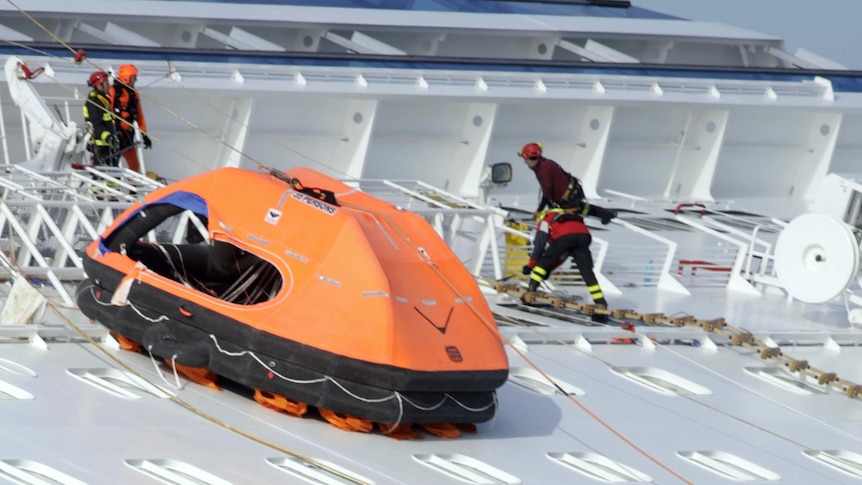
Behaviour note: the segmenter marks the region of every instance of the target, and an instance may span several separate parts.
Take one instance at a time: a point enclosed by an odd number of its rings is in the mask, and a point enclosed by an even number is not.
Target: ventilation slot
[[[648,482],[653,481],[649,476],[625,465],[611,460],[604,456],[593,453],[565,453],[547,453],[549,458],[590,478],[605,483]]]
[[[37,373],[22,365],[12,361],[6,359],[0,358],[0,370],[1,370],[13,375],[25,377],[36,377]]]
[[[312,462],[292,457],[286,458],[268,458],[267,462],[283,471],[312,483],[324,485],[361,484],[373,485],[374,482],[339,466],[325,460],[316,459]]]
[[[0,478],[4,478],[16,483],[27,485],[86,485],[85,483],[47,466],[40,463],[27,460],[0,460]]]
[[[809,378],[803,376],[800,378],[793,375],[784,369],[779,367],[747,367],[743,369],[749,373],[768,382],[781,388],[800,395],[809,395],[826,394],[827,390],[824,386],[808,381]]]
[[[67,369],[70,374],[83,381],[113,395],[128,399],[155,398],[170,398],[168,394],[134,375],[114,369],[104,368],[95,368],[91,369]]]
[[[509,372],[509,380],[515,384],[534,392],[545,395],[586,395],[585,391],[552,376],[550,376],[558,386],[554,386],[547,378],[536,370],[528,368],[511,368]]]
[[[426,455],[412,455],[415,460],[447,476],[470,483],[486,485],[495,484],[521,484],[520,480],[516,477],[470,457],[458,454],[436,454]]]
[[[144,474],[168,484],[175,485],[231,485],[230,483],[207,472],[198,468],[183,462],[171,459],[143,459],[141,460],[125,460],[126,464],[134,468]]]
[[[777,474],[734,455],[725,452],[717,451],[688,451],[684,452],[678,452],[679,456],[725,478],[740,481],[758,481],[763,480],[774,481],[781,480],[781,477]]]
[[[21,400],[34,399],[33,395],[12,385],[0,380],[0,400]]]
[[[803,453],[810,457],[857,479],[862,479],[862,455],[853,452],[840,450],[807,450]]]
[[[612,367],[611,370],[619,375],[634,381],[656,392],[669,395],[711,395],[712,393],[709,389],[688,380],[670,372],[661,369],[644,367],[634,367],[628,368],[616,367]]]

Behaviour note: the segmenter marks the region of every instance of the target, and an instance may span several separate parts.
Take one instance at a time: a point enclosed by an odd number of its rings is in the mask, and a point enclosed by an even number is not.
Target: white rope
[[[149,355],[154,368],[160,379],[164,382],[166,386],[171,387],[177,390],[182,390],[183,387],[180,382],[176,369],[176,359],[177,355],[175,353],[172,357],[171,360],[176,384],[172,384],[166,380],[163,374],[159,365],[156,361],[155,357],[152,351],[153,346],[151,344],[147,349]]]
[[[402,397],[400,393],[396,392],[398,406],[399,410],[397,419],[391,426],[387,431],[383,429],[381,424],[380,428],[384,435],[389,435],[396,430],[401,423],[403,416],[403,406]]]
[[[196,289],[188,282],[188,274],[185,267],[182,253],[179,249],[176,244],[170,243],[161,243],[155,242],[150,244],[158,249],[166,261],[170,266],[174,274],[180,281],[183,285],[191,289]],[[166,250],[164,246],[170,246],[176,251],[179,262],[182,269],[182,274],[178,269],[174,262],[172,257],[168,251]]]
[[[406,397],[401,394],[396,392],[399,396],[399,399],[402,399],[410,404],[414,407],[422,411],[432,411],[437,409],[441,407],[446,402],[448,394],[444,393],[444,395],[440,402],[432,406],[428,407],[421,406],[413,402]]]
[[[495,406],[496,402],[496,392],[493,392],[492,397],[492,401],[488,405],[478,408],[474,408],[466,405],[460,402],[451,395],[446,392],[446,397],[447,397],[460,406],[464,409],[473,412],[479,412],[484,411],[491,408],[491,407]]]
[[[141,313],[135,305],[129,303],[129,307],[137,314],[142,318],[152,323],[156,323],[167,320],[171,320],[168,316],[164,315],[160,315],[158,318],[154,319],[146,316]]]
[[[174,376],[178,391],[182,388],[179,378],[177,368],[176,360],[177,354],[174,354],[171,359],[171,366],[173,370]]]
[[[156,323],[171,319],[165,315],[161,315],[157,318],[152,318],[145,315],[134,305],[130,302],[128,306],[137,314],[142,318],[152,323]],[[82,291],[89,289],[94,302],[102,306],[116,306],[109,302],[106,303],[97,298],[94,291],[95,285],[90,284],[90,285],[82,289]],[[80,295],[80,291],[76,297]]]
[[[433,411],[443,406],[448,399],[462,408],[471,412],[481,412],[489,409],[497,404],[496,392],[492,393],[492,402],[485,406],[476,408],[468,406],[454,398],[451,394],[445,393],[439,403],[432,406],[422,406],[412,401],[397,391],[392,391],[391,395],[381,398],[369,398],[361,396],[348,389],[333,377],[326,375],[320,378],[310,379],[297,379],[286,376],[274,370],[252,351],[244,350],[236,352],[228,351],[221,347],[217,337],[213,334],[208,334],[219,352],[230,357],[238,357],[249,356],[269,372],[280,379],[297,384],[309,384],[322,383],[328,381],[332,383],[347,395],[359,401],[372,404],[384,403],[393,399],[397,401],[399,410],[396,422],[390,430],[383,434],[389,434],[400,424],[403,414],[403,400],[420,411]],[[135,306],[130,303],[130,307],[140,316],[146,320],[155,323],[164,320],[170,320],[168,316],[162,315],[157,319],[150,318],[142,314]],[[173,355],[172,360],[176,383],[175,389],[182,389],[176,369],[175,360],[177,355]],[[163,376],[151,353],[149,353],[161,380],[168,386],[173,386]],[[93,291],[94,285],[90,284],[89,288],[95,302],[103,306],[112,306],[97,299]],[[147,350],[151,351],[152,345]]]
[[[240,357],[248,355],[275,376],[292,383],[303,384],[311,384],[329,381],[333,383],[346,394],[357,400],[368,403],[382,403],[396,398],[399,405],[399,413],[398,424],[403,414],[402,400],[407,402],[417,409],[423,411],[432,411],[441,407],[448,398],[462,408],[472,412],[478,412],[486,410],[496,405],[496,393],[493,393],[493,397],[492,402],[483,407],[477,408],[470,407],[460,402],[448,393],[444,393],[444,395],[440,402],[430,407],[421,406],[411,401],[402,394],[397,391],[392,391],[392,395],[382,398],[366,398],[358,395],[348,389],[331,376],[325,375],[321,378],[306,380],[301,380],[288,377],[281,374],[273,370],[258,357],[254,352],[247,350],[236,352],[231,352],[223,349],[220,345],[215,335],[209,334],[219,352],[232,357]]]

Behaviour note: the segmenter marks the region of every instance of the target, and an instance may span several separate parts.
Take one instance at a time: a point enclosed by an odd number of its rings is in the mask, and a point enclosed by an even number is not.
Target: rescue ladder
[[[791,373],[796,373],[816,380],[819,385],[827,385],[851,398],[862,399],[862,386],[851,381],[841,378],[834,372],[828,372],[812,366],[805,360],[796,359],[784,353],[780,347],[769,345],[757,338],[750,332],[735,327],[727,323],[724,318],[708,319],[700,319],[690,315],[677,317],[668,316],[662,313],[640,313],[631,309],[611,309],[596,305],[578,302],[572,297],[551,296],[543,292],[531,292],[516,283],[506,283],[486,278],[479,278],[500,293],[523,299],[524,303],[541,303],[550,305],[555,309],[564,309],[577,311],[587,316],[595,315],[605,315],[618,320],[639,322],[651,326],[686,327],[698,327],[708,334],[715,334],[728,340],[730,345],[743,347],[755,352],[764,360],[768,359],[781,364]]]

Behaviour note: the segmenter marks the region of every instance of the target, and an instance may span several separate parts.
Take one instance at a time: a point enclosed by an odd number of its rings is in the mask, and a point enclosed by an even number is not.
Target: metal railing
[[[85,248],[129,205],[162,184],[136,173],[116,168],[88,168],[78,171],[37,173],[17,166],[7,166],[0,176],[0,247],[23,273],[53,286],[65,303],[73,304],[68,287],[85,277],[81,257]],[[701,217],[679,214],[674,219],[690,231],[644,229],[650,225],[631,217],[617,219],[602,232],[594,231],[593,253],[596,273],[603,290],[609,294],[622,294],[621,288],[653,286],[660,290],[686,294],[695,286],[724,286],[735,290],[759,293],[754,285],[759,283],[776,284],[771,262],[774,243],[768,238],[780,230],[779,223],[743,217],[731,220],[718,213]],[[353,180],[348,183],[372,195],[418,214],[426,219],[472,274],[500,280],[507,277],[518,279],[532,236],[529,231],[515,229],[506,225],[507,212],[499,208],[484,206],[419,181],[382,180]],[[550,283],[563,287],[583,286],[583,282],[575,269],[568,264],[557,271]],[[707,240],[692,251],[685,242],[687,237],[698,237]],[[177,227],[168,228],[178,235],[185,233],[188,221],[180,217]],[[10,270],[0,268],[0,278],[12,278]],[[506,241],[506,234],[519,238],[517,245]],[[522,259],[514,263],[513,254]]]

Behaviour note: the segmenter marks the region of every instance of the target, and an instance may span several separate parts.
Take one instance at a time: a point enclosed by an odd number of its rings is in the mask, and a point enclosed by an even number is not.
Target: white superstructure
[[[8,79],[0,84],[3,174],[0,207],[1,274],[11,278],[26,272],[50,305],[20,280],[5,293],[0,325],[0,478],[16,483],[409,483],[765,483],[862,483],[862,413],[860,357],[859,231],[862,226],[862,91],[859,74],[806,51],[786,53],[781,39],[725,25],[676,19],[617,1],[554,3],[450,0],[291,2],[305,5],[165,1],[21,0],[0,5],[0,34]],[[536,208],[538,184],[515,153],[527,142],[542,141],[547,155],[581,178],[590,200],[620,211],[620,218],[606,227],[592,221],[596,267],[611,308],[724,321],[752,335],[738,341],[701,327],[591,326],[578,313],[520,307],[512,297],[487,293],[509,344],[510,382],[500,389],[498,417],[464,438],[405,441],[341,431],[316,418],[292,418],[256,405],[242,388],[219,392],[175,377],[163,364],[116,348],[102,326],[88,322],[73,308],[73,283],[84,276],[78,253],[134,198],[159,184],[118,170],[70,170],[86,163],[81,108],[90,72],[134,62],[153,149],[141,152],[147,168],[170,181],[220,166],[287,168],[305,164],[424,215],[477,276],[500,280],[520,269],[505,234],[527,235],[504,223]],[[485,167],[511,161],[515,178],[506,186],[489,187]],[[575,273],[564,271],[552,293],[587,297]],[[22,66],[45,71],[27,80]],[[88,54],[79,64],[72,58],[79,48]],[[839,392],[833,378],[852,386]],[[791,369],[777,358],[793,357]]]

